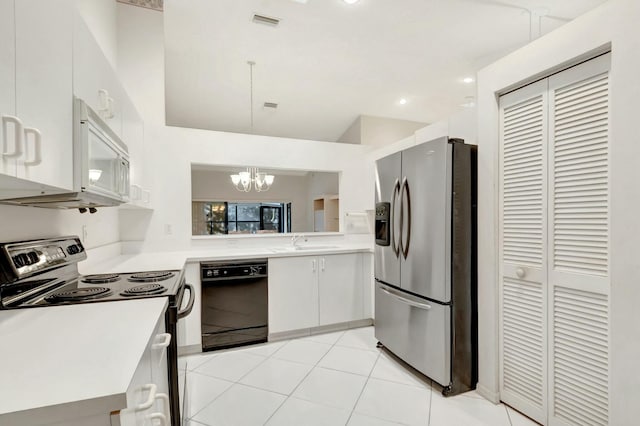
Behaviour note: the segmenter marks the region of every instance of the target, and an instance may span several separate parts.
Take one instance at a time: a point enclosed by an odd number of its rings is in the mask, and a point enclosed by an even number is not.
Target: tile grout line
[[[353,407],[345,425],[347,425],[351,419],[356,408],[368,383],[369,383],[371,376],[372,373],[378,363],[381,356],[382,350],[378,348],[378,355],[372,367],[360,393]]]
[[[506,404],[502,404],[507,414],[507,419],[508,417],[509,423],[512,426],[513,426],[513,422],[510,415],[509,411]]]
[[[296,386],[280,405],[274,411],[266,420],[262,425],[266,425],[271,419],[290,398],[291,398],[295,392],[311,373],[331,350],[335,345],[335,343],[344,335],[343,331],[343,335],[338,338],[323,355],[313,366],[309,371]],[[320,342],[315,342],[311,340],[312,342],[317,343],[322,343]],[[289,340],[288,342],[290,342],[293,340]],[[298,339],[293,339],[294,340]]]
[[[187,418],[190,422],[194,417],[200,413],[206,408],[208,407],[217,400],[223,395],[227,393],[235,384],[240,384],[239,381],[256,368],[261,365],[269,359],[273,354],[266,357],[252,369],[244,375],[240,377],[237,381],[232,381],[214,376],[211,376],[193,371],[192,372],[200,375],[213,378],[231,383],[231,385],[202,408],[192,415]],[[201,366],[207,363],[220,355],[221,354],[216,354],[212,359],[202,364]],[[234,351],[228,351],[225,353],[230,353]],[[274,354],[279,350],[283,348],[279,348]],[[240,352],[239,350],[235,352]],[[253,356],[258,356],[257,354]]]

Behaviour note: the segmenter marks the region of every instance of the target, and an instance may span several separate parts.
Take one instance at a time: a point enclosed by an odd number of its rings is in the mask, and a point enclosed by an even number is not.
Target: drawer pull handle
[[[145,402],[140,404],[135,407],[135,411],[142,411],[147,409],[151,407],[156,399],[157,387],[155,384],[147,384],[141,387],[144,390],[148,390],[149,392],[148,398]]]
[[[163,341],[152,344],[154,349],[158,348],[164,348],[168,347],[171,341],[171,335],[172,334],[168,333],[157,334],[156,338],[163,338]]]
[[[427,310],[431,309],[431,305],[429,305],[425,303],[421,303],[413,301],[414,300],[407,299],[397,294],[386,289],[381,287],[380,289],[385,293],[393,297],[399,301],[408,305],[421,309]]]
[[[156,419],[160,421],[160,425],[163,426],[167,426],[167,419],[166,415],[162,413],[157,412],[148,415],[147,418],[152,421]]]

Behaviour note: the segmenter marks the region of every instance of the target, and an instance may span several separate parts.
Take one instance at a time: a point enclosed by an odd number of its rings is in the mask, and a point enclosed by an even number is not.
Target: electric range
[[[0,244],[0,309],[43,308],[49,306],[67,305],[71,304],[111,302],[152,297],[169,297],[169,306],[165,315],[165,329],[172,337],[167,349],[168,365],[169,395],[171,407],[171,426],[180,426],[180,407],[178,390],[177,341],[177,321],[191,313],[195,298],[193,287],[185,282],[184,270],[170,270],[82,275],[78,273],[77,263],[87,258],[85,249],[79,238],[74,236],[7,243]],[[186,292],[189,299],[184,299]]]

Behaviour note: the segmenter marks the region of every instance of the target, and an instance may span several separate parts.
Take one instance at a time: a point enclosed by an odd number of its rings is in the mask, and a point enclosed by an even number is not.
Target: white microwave
[[[98,114],[79,98],[74,98],[74,182],[79,176],[81,191],[112,200],[118,204],[129,200],[129,180],[130,166],[128,148]]]
[[[68,192],[2,200],[9,203],[39,207],[69,209],[78,208],[82,212],[89,211],[93,213],[97,207],[116,206],[125,202],[129,201],[130,165],[127,146],[96,112],[91,109],[83,100],[74,97],[73,102],[73,190]]]

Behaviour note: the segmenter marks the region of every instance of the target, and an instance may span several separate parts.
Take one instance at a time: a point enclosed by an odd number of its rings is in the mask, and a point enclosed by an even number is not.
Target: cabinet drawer
[[[418,370],[443,386],[449,385],[451,380],[451,346],[450,323],[450,307],[421,299],[401,292],[397,289],[376,283],[375,296],[375,310],[376,314],[375,327],[375,337],[391,351]]]

